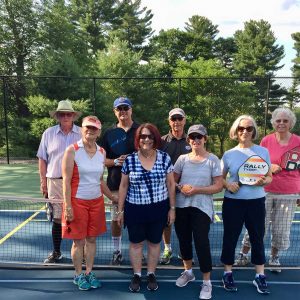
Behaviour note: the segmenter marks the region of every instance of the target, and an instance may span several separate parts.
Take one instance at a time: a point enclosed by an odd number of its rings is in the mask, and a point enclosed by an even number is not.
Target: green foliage
[[[56,101],[50,100],[40,95],[36,95],[38,96],[29,96],[26,100],[29,110],[33,116],[38,117],[46,116],[47,114],[49,117],[49,111],[55,110],[57,103]]]
[[[266,21],[262,20],[258,21],[251,20],[244,23],[244,30],[238,30],[234,35],[235,42],[237,46],[237,52],[234,56],[233,66],[238,75],[251,77],[252,76],[260,76],[273,75],[275,71],[280,69],[284,66],[279,64],[284,55],[284,47],[282,46],[276,45],[276,39],[271,29],[271,25]]]

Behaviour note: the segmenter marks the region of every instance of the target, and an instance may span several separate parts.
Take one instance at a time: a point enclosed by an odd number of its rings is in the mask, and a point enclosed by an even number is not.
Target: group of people
[[[106,231],[104,195],[112,201],[112,220],[111,224],[113,251],[111,264],[118,265],[123,261],[121,242],[122,226],[127,227],[129,239],[129,253],[133,274],[129,287],[131,292],[137,292],[141,289],[144,241],[147,243],[147,289],[154,292],[159,287],[155,274],[157,263],[168,264],[172,256],[171,227],[174,222],[184,269],[176,281],[176,286],[183,287],[196,278],[193,272],[193,242],[203,278],[199,299],[209,299],[213,296],[210,278],[212,263],[209,236],[210,226],[214,219],[213,195],[225,189],[222,213],[224,231],[221,260],[224,265],[223,285],[226,291],[237,291],[232,272],[232,265],[249,260],[246,253],[251,249],[251,261],[255,266],[256,273],[253,283],[259,293],[268,294],[269,290],[264,272],[265,257],[264,238],[266,230],[271,227],[272,250],[269,263],[280,269],[278,251],[289,248],[289,233],[300,190],[299,168],[289,169],[282,164],[282,157],[287,157],[287,153],[300,145],[300,137],[290,132],[296,121],[294,113],[287,108],[278,108],[273,112],[271,122],[275,131],[263,138],[260,146],[253,143],[258,137],[258,128],[252,116],[244,115],[237,118],[230,129],[229,137],[238,142],[237,146],[225,152],[221,160],[205,148],[208,137],[207,129],[201,124],[192,125],[185,133],[186,113],[180,108],[174,108],[169,113],[170,132],[162,137],[156,126],[150,123],[138,124],[132,119],[132,101],[121,96],[114,101],[113,109],[117,122],[105,132],[100,140],[101,148],[96,142],[101,133],[101,122],[95,115],[83,118],[81,128],[73,124],[80,116],[69,101],[60,101],[56,110],[49,114],[58,121],[58,125],[48,128],[43,134],[38,153],[42,194],[52,203],[53,222],[52,233],[54,249],[44,263],[58,262],[62,257],[60,249],[61,238],[73,239],[71,254],[75,269],[74,282],[81,291],[102,286],[92,269],[96,250],[96,237]],[[256,174],[251,182],[242,184],[240,169],[252,158],[253,163],[247,165],[248,171]],[[239,257],[235,260],[235,248],[244,225],[247,231]],[[104,167],[108,168],[107,183],[103,179]],[[162,238],[164,243],[163,253],[160,258],[160,245]],[[58,204],[54,199],[63,199],[63,205]],[[264,173],[257,174],[258,169],[265,169]],[[82,270],[82,261],[85,260],[86,268]]]

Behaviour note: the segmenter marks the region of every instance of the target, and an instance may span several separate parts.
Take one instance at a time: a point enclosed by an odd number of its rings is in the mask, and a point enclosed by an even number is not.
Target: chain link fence
[[[271,112],[280,105],[287,105],[293,109],[300,100],[299,91],[299,78],[285,77],[245,78],[112,78],[84,77],[78,78],[50,76],[23,77],[11,76],[0,76],[0,163],[9,163],[34,160],[42,132],[48,127],[56,123],[48,115],[49,108],[56,109],[58,101],[68,99],[72,101],[83,112],[83,116],[89,114],[95,114],[101,119],[104,129],[110,126],[116,121],[113,112],[113,100],[120,96],[126,96],[133,100],[133,117],[138,123],[149,122],[154,123],[163,135],[168,132],[168,111],[172,108],[178,106],[184,109],[187,115],[187,126],[196,123],[202,123],[207,127],[210,137],[208,147],[219,156],[231,145],[228,139],[228,131],[233,121],[238,115],[246,113],[254,116],[260,128],[261,137],[271,129],[269,120]]]

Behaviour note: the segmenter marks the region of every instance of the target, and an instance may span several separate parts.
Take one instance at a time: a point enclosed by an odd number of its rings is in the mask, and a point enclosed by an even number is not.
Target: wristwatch
[[[116,157],[116,159],[114,159],[114,166],[119,166],[119,161]]]

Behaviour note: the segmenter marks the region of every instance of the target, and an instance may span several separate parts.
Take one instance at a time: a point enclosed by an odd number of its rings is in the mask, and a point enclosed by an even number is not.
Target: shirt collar
[[[74,124],[73,124],[71,132],[78,133],[80,133],[80,127],[79,127]],[[56,134],[59,134],[57,133],[61,132],[63,133],[59,124],[58,123],[56,130]]]

